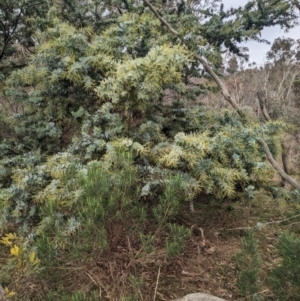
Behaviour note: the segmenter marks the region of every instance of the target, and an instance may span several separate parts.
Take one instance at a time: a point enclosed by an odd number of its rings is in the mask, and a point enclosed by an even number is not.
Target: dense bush
[[[92,14],[79,4],[74,8],[70,1],[58,1],[44,16],[43,25],[35,36],[38,46],[24,67],[11,72],[2,88],[3,94],[16,110],[13,114],[3,106],[1,110],[0,135],[0,225],[2,233],[0,282],[11,289],[6,294],[32,300],[98,300],[93,296],[80,291],[71,285],[59,289],[59,284],[66,279],[63,270],[82,265],[96,264],[99,257],[109,259],[111,252],[133,241],[138,249],[136,256],[154,254],[162,245],[166,263],[184,251],[184,244],[191,231],[178,220],[182,210],[199,202],[204,195],[220,202],[237,199],[244,194],[266,186],[274,173],[256,140],[263,136],[274,156],[280,153],[280,144],[286,125],[277,121],[261,125],[257,119],[240,110],[239,114],[228,110],[216,112],[194,102],[196,96],[205,90],[188,85],[190,76],[206,75],[201,66],[194,59],[193,52],[197,52],[211,60],[213,67],[219,67],[222,60],[220,49],[223,44],[231,51],[239,53],[237,42],[252,35],[257,38],[261,26],[278,24],[291,27],[295,16],[289,12],[293,7],[276,1],[271,5],[254,6],[251,2],[245,9],[225,12],[222,6],[201,13],[210,20],[201,23],[197,7],[178,7],[174,14],[160,6],[169,22],[182,28],[179,35],[186,36],[186,43],[170,34],[148,8],[140,3],[103,3],[98,13],[98,1],[88,1],[95,10]],[[137,300],[146,282],[136,276],[136,268],[129,271],[130,277],[123,284],[130,283],[131,291],[126,293],[116,292],[116,296]],[[236,16],[235,22],[223,20],[225,16]],[[67,15],[70,22],[62,22],[59,17]],[[267,12],[274,17],[266,23],[265,16]],[[114,240],[117,228],[119,241]],[[252,27],[246,22],[252,17]],[[72,7],[72,14],[65,13]],[[24,293],[25,286],[31,289]]]

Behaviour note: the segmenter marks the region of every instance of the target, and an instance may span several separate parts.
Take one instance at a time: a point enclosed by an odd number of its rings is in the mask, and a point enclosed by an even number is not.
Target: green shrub
[[[282,258],[282,259],[278,266],[272,270],[270,279],[270,283],[274,291],[276,297],[278,301],[293,300],[300,300],[300,246],[300,238],[292,234],[288,233],[284,233],[284,234],[280,236],[277,246],[278,251]]]
[[[239,270],[239,275],[237,284],[241,294],[243,296],[248,300],[257,300],[257,293],[259,289],[259,274],[261,265],[260,262],[260,257],[258,253],[258,242],[252,230],[248,230],[245,236],[242,240],[242,249],[236,256],[237,266]]]

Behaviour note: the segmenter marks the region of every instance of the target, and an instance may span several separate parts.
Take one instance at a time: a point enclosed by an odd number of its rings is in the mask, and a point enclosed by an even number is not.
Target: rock
[[[173,300],[171,301],[227,301],[227,300],[213,296],[208,294],[200,293],[194,293],[184,296],[184,297]]]

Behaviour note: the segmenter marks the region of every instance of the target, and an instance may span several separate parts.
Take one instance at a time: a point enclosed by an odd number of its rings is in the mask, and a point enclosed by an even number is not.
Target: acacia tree
[[[184,85],[189,77],[209,73],[219,86],[224,96],[242,117],[241,124],[248,124],[237,103],[213,68],[220,66],[222,59],[220,51],[225,48],[232,52],[239,53],[238,43],[244,39],[259,39],[259,32],[265,26],[272,26],[276,24],[289,28],[295,23],[297,15],[293,13],[293,3],[288,1],[269,1],[249,2],[244,8],[232,9],[225,11],[222,5],[216,10],[199,10],[188,3],[183,7],[178,4],[175,11],[164,10],[158,11],[164,5],[152,6],[148,1],[121,6],[115,2],[112,7],[118,7],[112,20],[104,26],[99,26],[92,17],[92,23],[87,22],[71,24],[63,23],[56,17],[60,15],[58,8],[50,9],[48,17],[49,29],[40,36],[41,46],[28,67],[14,73],[7,82],[6,95],[23,105],[23,111],[15,116],[17,122],[10,120],[7,128],[16,133],[2,142],[2,151],[6,156],[27,154],[32,149],[40,151],[44,154],[51,154],[69,148],[77,152],[84,151],[86,158],[105,154],[106,143],[118,137],[126,136],[143,144],[153,142],[151,160],[166,167],[180,167],[186,161],[190,164],[188,169],[195,165],[197,155],[187,148],[184,156],[181,143],[188,145],[187,140],[198,140],[209,148],[198,155],[212,157],[205,134],[193,138],[188,136],[180,142],[174,138],[181,132],[189,135],[204,128],[201,122],[192,127],[186,112],[164,105],[164,93],[167,89],[173,93],[175,101],[182,100],[178,107],[184,107],[184,101],[199,93],[199,89],[189,89]],[[102,107],[106,114],[100,130],[98,140],[87,129],[87,122],[97,109]],[[281,172],[273,158],[267,145],[251,131],[251,140],[246,134],[238,144],[243,150],[242,142],[248,144],[256,140],[260,142],[270,161]],[[232,163],[232,156],[240,156],[244,153],[232,148],[222,163],[215,161],[223,167],[211,178],[213,183],[218,173],[224,173]],[[233,173],[232,178],[228,177],[219,195],[234,195],[235,179],[243,179],[242,175]],[[240,172],[247,164],[250,173],[255,165],[247,163],[248,158],[240,167]],[[189,198],[201,190],[200,179]],[[264,129],[264,133],[275,133],[277,129],[270,124],[268,130]],[[164,147],[158,143],[172,137]],[[229,134],[229,127],[223,134],[226,141]],[[15,162],[10,159],[4,163],[15,166]],[[206,192],[211,192],[214,184],[209,184]],[[72,138],[79,135],[75,144],[71,144]],[[89,2],[95,9],[99,3]],[[107,20],[107,15],[101,15],[102,21]],[[89,21],[90,14],[82,13]],[[156,138],[148,132],[158,133]],[[291,180],[295,188],[300,185]],[[177,32],[172,26],[176,26],[181,29]],[[199,23],[199,13],[204,17]],[[80,135],[83,126],[85,135]],[[275,152],[275,144],[270,141]],[[259,158],[253,155],[254,162]],[[102,2],[102,11],[106,3]],[[3,171],[3,177],[8,175]],[[248,181],[245,174],[244,181]]]
[[[113,3],[88,1],[92,8],[100,7],[96,14],[87,13],[79,1],[55,1],[46,16],[47,29],[39,33],[39,46],[27,66],[12,73],[6,82],[5,93],[12,101],[22,105],[22,109],[4,122],[0,145],[0,224],[2,228],[38,240],[37,247],[47,254],[44,265],[53,264],[53,252],[66,251],[72,244],[71,238],[78,230],[78,237],[94,250],[94,233],[100,249],[107,247],[105,219],[134,223],[137,215],[141,221],[141,239],[155,241],[154,236],[162,229],[173,237],[165,243],[173,253],[180,250],[175,239],[182,241],[187,234],[173,219],[188,200],[192,202],[202,193],[219,200],[239,197],[250,187],[261,187],[268,184],[274,173],[266,161],[266,155],[271,162],[280,149],[281,137],[286,125],[278,121],[261,124],[247,118],[247,112],[241,110],[218,75],[216,70],[222,63],[221,51],[225,49],[239,54],[238,43],[244,39],[259,39],[259,32],[265,26],[278,24],[289,28],[296,21],[292,3],[285,1],[265,1],[251,2],[243,8],[225,11],[222,5],[212,10],[199,8],[195,3],[174,3],[172,11],[162,3],[153,5],[145,0],[141,2],[117,1]],[[216,112],[193,104],[195,96],[205,92],[206,86],[199,87],[187,85],[191,76],[209,76],[216,81],[225,97],[237,111]],[[68,23],[59,18],[65,14],[68,7],[74,8],[74,15],[70,14]],[[20,277],[9,260],[10,265],[5,265],[11,276]],[[15,236],[8,236],[4,242],[8,243]],[[34,239],[20,247],[26,249]],[[53,272],[45,269],[47,278]],[[266,149],[264,153],[257,141]],[[171,101],[166,101],[166,97],[171,95]],[[259,138],[262,132],[265,140]]]

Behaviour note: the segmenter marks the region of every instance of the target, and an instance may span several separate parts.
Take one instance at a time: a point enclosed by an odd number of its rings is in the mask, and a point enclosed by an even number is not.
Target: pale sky
[[[263,43],[259,43],[254,41],[251,41],[246,43],[242,43],[242,45],[249,48],[249,52],[250,56],[249,59],[249,63],[256,62],[259,66],[264,62],[264,59],[271,46],[267,44]],[[276,38],[281,37],[289,37],[295,39],[300,39],[300,27],[295,28],[291,29],[287,34],[282,30],[281,30],[279,26],[275,27],[270,27],[263,30],[261,38],[265,39],[272,43]],[[223,0],[225,8],[244,6],[248,1],[246,0]]]

